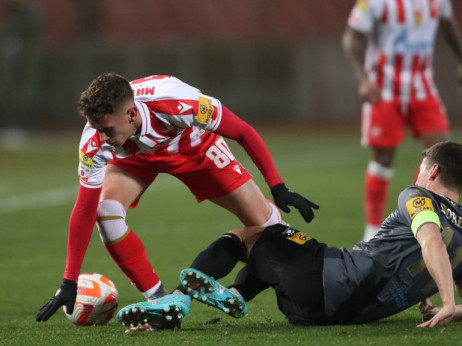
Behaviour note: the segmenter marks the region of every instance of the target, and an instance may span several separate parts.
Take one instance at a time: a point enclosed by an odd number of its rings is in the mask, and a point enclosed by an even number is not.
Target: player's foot
[[[132,304],[121,309],[116,315],[118,322],[126,326],[133,327],[125,332],[153,330],[181,328],[181,320],[188,314],[191,302],[191,298],[186,295],[169,294],[158,299]]]
[[[248,312],[248,309],[244,300],[236,290],[226,288],[217,282],[212,278],[197,270],[190,268],[183,270],[180,274],[180,282],[188,294],[195,299],[203,303],[217,308],[233,317],[238,318],[246,316]]]

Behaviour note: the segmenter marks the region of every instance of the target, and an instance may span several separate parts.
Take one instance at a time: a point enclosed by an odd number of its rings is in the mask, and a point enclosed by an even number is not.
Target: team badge
[[[434,211],[434,209],[431,198],[425,197],[419,196],[421,197],[415,197],[410,199],[406,202],[406,206],[409,214],[411,218],[411,220],[420,212],[425,210],[428,211]]]
[[[355,5],[358,10],[362,12],[365,12],[367,9],[369,4],[369,0],[358,0]]]
[[[421,25],[423,16],[423,6],[422,1],[418,0],[413,0],[412,3],[413,12],[414,16],[414,22],[416,26],[417,26]]]

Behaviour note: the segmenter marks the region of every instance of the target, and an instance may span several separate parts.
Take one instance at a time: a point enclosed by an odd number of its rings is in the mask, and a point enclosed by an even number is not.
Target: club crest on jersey
[[[196,118],[197,122],[203,124],[209,124],[214,114],[214,109],[212,99],[203,96],[199,96],[199,100],[198,111]]]
[[[369,0],[358,0],[356,3],[356,8],[362,12],[365,12],[367,10],[368,6]]]
[[[413,12],[414,16],[414,22],[416,26],[421,25],[422,21],[424,6],[422,2],[418,0],[413,0],[412,3]]]
[[[425,197],[419,196],[421,197],[415,197],[410,199],[406,202],[406,206],[409,214],[411,218],[411,220],[420,212],[425,210],[428,211],[434,211],[434,209],[431,198]]]
[[[283,235],[285,235],[287,239],[301,245],[312,239],[311,237],[305,234],[304,233],[291,228],[287,228],[283,233]]]

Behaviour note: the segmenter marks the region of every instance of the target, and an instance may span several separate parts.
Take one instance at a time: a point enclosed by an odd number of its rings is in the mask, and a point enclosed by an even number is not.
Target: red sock
[[[382,223],[387,201],[389,180],[381,178],[375,176],[370,173],[366,173],[365,188],[364,198],[365,206],[365,216],[367,225],[376,225],[378,226]]]
[[[126,275],[130,281],[139,291],[144,292],[155,286],[160,280],[148,260],[146,252],[143,244],[137,235],[131,230],[129,230],[127,235],[121,240],[115,243],[105,244],[106,249],[119,267]]]

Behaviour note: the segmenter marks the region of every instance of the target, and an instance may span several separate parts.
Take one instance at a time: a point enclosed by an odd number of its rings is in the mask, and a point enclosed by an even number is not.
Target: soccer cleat
[[[189,268],[183,270],[180,274],[180,282],[188,294],[193,298],[203,303],[217,308],[229,315],[236,318],[240,318],[246,316],[248,312],[248,309],[246,304],[242,297],[238,294],[216,282],[214,279],[195,269]]]
[[[181,320],[188,314],[191,302],[191,298],[186,295],[170,294],[156,299],[129,305],[123,308],[117,313],[116,317],[119,323],[134,328],[145,326],[147,324],[151,327],[150,330],[168,329],[181,328]]]

